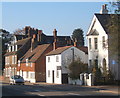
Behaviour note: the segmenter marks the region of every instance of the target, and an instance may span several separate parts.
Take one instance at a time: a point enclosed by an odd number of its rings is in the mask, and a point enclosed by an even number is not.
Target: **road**
[[[117,88],[115,87],[116,88],[111,87],[113,88],[106,87],[108,88],[102,87],[89,87],[74,85],[56,85],[50,84],[52,85],[48,84],[50,85],[43,84],[31,85],[33,84],[17,85],[9,85],[8,83],[4,83],[1,85],[0,86],[2,86],[2,96],[41,96],[45,97],[56,96],[115,96],[113,97],[118,96]],[[112,90],[112,91],[109,90],[113,89]]]

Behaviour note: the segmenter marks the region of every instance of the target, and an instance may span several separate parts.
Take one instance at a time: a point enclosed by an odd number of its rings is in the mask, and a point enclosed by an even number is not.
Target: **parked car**
[[[25,82],[23,77],[19,75],[13,75],[15,76],[11,76],[10,79],[10,83],[11,85],[14,84],[12,85],[19,84],[23,84],[24,86],[24,82]]]

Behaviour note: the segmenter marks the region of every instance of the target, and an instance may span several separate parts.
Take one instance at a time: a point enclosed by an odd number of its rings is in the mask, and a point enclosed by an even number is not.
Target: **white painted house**
[[[74,60],[78,60],[76,59],[80,58],[82,62],[87,63],[88,61],[88,56],[85,52],[85,51],[79,49],[73,46],[64,46],[66,47],[61,47],[54,50],[50,52],[46,55],[46,82],[48,83],[52,83],[61,84],[70,82],[68,80],[68,76],[69,72],[68,68],[67,68],[70,63]]]
[[[113,74],[114,72],[115,78],[116,79],[118,79],[118,66],[117,64],[115,65],[114,66],[110,60],[108,47],[109,47],[108,43],[109,39],[109,34],[107,26],[108,23],[110,18],[110,13],[109,15],[106,7],[106,5],[103,5],[101,10],[99,14],[94,14],[94,16],[91,23],[87,33],[88,49],[88,65],[91,69],[95,63],[96,64],[97,64],[99,69],[100,67],[102,72],[104,70],[102,70],[104,66],[108,71],[111,67]]]

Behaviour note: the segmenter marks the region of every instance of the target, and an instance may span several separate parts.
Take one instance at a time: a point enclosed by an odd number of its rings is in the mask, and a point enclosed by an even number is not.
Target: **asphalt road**
[[[4,83],[1,85],[0,86],[2,86],[2,96],[37,96],[35,97],[40,96],[42,96],[44,98],[44,97],[59,96],[65,96],[65,98],[68,96],[75,96],[73,97],[77,96],[75,97],[79,96],[114,96],[114,97],[115,98],[117,95],[118,97],[118,93],[114,92],[118,89],[116,88],[112,88],[96,87],[85,87],[74,85],[44,85],[46,84],[42,85],[44,84],[36,85],[27,84],[23,85],[9,85],[8,83]],[[114,91],[110,91],[111,88]],[[111,97],[112,98],[113,98],[113,97]]]

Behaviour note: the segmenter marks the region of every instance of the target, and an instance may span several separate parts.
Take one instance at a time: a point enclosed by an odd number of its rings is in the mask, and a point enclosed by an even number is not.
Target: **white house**
[[[68,66],[71,62],[78,59],[79,58],[80,58],[82,62],[87,63],[88,61],[88,56],[85,51],[84,52],[81,48],[81,51],[79,47],[79,49],[73,46],[66,46],[64,47],[60,47],[50,52],[46,55],[46,82],[49,83],[54,83],[58,84],[69,83],[68,78],[69,71]],[[87,47],[85,47],[86,49],[87,51]]]
[[[110,18],[110,13],[109,15],[106,7],[106,5],[103,5],[101,10],[99,14],[94,14],[94,16],[91,23],[87,33],[88,49],[88,65],[91,69],[92,68],[94,64],[99,66],[97,67],[102,69],[101,70],[103,73],[103,68],[106,68],[108,71],[111,67],[111,69],[115,76],[115,79],[118,79],[118,65],[117,62],[115,66],[115,63],[113,66],[112,62],[114,61],[109,60],[112,58],[110,57],[109,56],[109,49],[108,51],[109,47],[108,43],[109,39],[109,34],[107,26],[108,22],[109,24]]]

